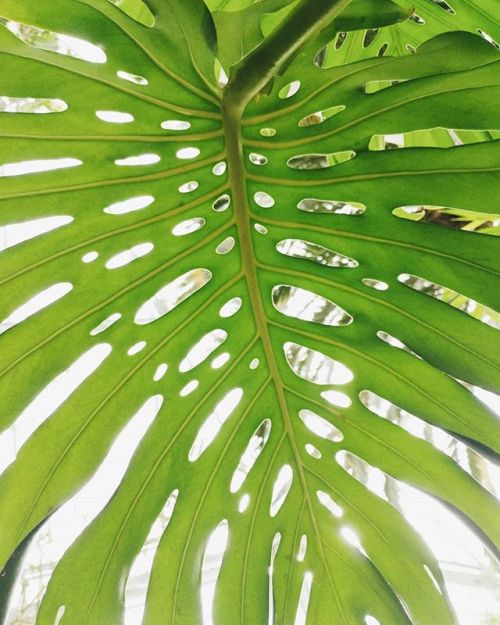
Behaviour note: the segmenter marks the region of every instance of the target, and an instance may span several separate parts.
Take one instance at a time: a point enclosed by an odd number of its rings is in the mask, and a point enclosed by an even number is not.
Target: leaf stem
[[[284,66],[301,47],[317,35],[350,4],[351,0],[303,0],[265,40],[262,44],[244,58],[233,70],[223,96],[223,101],[230,104],[241,114],[251,99],[261,91],[280,71]]]

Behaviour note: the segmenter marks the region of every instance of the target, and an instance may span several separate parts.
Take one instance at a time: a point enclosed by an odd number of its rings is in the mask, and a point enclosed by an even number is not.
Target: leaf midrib
[[[243,271],[246,279],[257,331],[261,340],[271,378],[273,382],[285,431],[289,440],[302,490],[315,536],[319,556],[328,579],[343,622],[348,625],[336,585],[332,577],[324,549],[323,541],[310,496],[303,465],[287,404],[283,384],[269,332],[268,323],[258,282],[256,257],[252,240],[250,208],[248,201],[247,176],[244,164],[241,125],[241,111],[223,102],[222,106],[229,177],[235,220],[237,226]]]

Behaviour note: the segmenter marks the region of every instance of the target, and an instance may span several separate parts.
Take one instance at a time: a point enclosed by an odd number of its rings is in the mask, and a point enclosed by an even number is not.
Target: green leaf
[[[235,10],[218,10],[214,12],[214,20],[218,31],[219,49],[219,58],[223,66],[228,69],[237,63],[255,48],[280,25],[284,19],[299,3],[286,0],[267,0],[254,3]],[[314,45],[318,48],[322,42],[327,43],[340,31],[346,31],[357,30],[361,28],[375,28],[388,25],[407,18],[412,13],[408,9],[400,7],[389,0],[353,0],[348,6],[345,11],[324,30],[321,40],[315,40]]]
[[[351,29],[344,28],[323,52],[321,61],[324,67],[340,65],[364,58],[370,58],[377,55],[384,56],[406,55],[411,54],[424,42],[444,32],[464,30],[481,36],[498,50],[500,46],[500,24],[496,3],[491,0],[479,0],[472,3],[468,0],[397,0],[402,10],[407,10],[411,15],[410,19],[402,21],[394,28],[367,26],[370,30],[360,30],[350,33],[344,32]]]
[[[263,41],[264,37],[261,24],[264,16],[275,13],[280,9],[289,4],[289,0],[268,0],[264,2],[258,2],[237,10],[216,10],[213,15],[218,34],[219,48],[219,58],[223,67],[229,68],[237,63]],[[278,21],[282,21],[280,15]]]
[[[101,465],[114,441],[134,417],[144,430],[123,479],[108,503],[60,559],[39,609],[37,625],[109,625],[121,623],[127,576],[166,500],[178,492],[171,520],[159,543],[149,581],[144,625],[208,623],[207,610],[217,624],[294,623],[300,598],[308,605],[306,623],[360,624],[370,614],[384,625],[451,625],[454,621],[439,568],[430,551],[389,499],[369,489],[371,466],[388,489],[395,479],[413,485],[460,511],[494,552],[498,547],[498,501],[453,459],[403,427],[408,416],[466,443],[479,462],[499,457],[498,419],[468,390],[471,383],[498,392],[500,361],[497,237],[444,223],[402,218],[411,209],[487,219],[496,227],[499,160],[498,122],[499,54],[478,36],[458,32],[433,38],[411,56],[371,58],[325,70],[312,63],[323,36],[293,44],[302,33],[279,28],[290,39],[268,97],[254,97],[265,71],[253,64],[261,51],[275,52],[273,35],[245,59],[222,94],[214,84],[213,23],[203,4],[147,1],[155,24],[140,23],[107,0],[3,0],[0,10],[1,88],[0,230],[4,243],[0,258],[0,426],[5,440],[32,415],[32,431],[0,476],[0,559],[3,567],[24,539],[84,486]],[[215,528],[227,539],[212,605],[202,602],[203,567]],[[310,32],[317,35],[334,3],[321,2],[311,19]],[[62,33],[91,43],[86,53],[61,38]],[[361,549],[345,541],[346,527],[359,537]],[[247,68],[256,84],[236,82]],[[29,222],[24,237],[20,242],[16,224]]]

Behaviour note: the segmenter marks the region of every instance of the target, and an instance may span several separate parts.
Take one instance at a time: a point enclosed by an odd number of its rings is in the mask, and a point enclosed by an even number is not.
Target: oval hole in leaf
[[[232,414],[240,402],[243,396],[243,389],[239,388],[235,388],[228,392],[225,396],[215,407],[213,411],[205,420],[198,432],[189,452],[188,456],[189,462],[196,462],[204,452],[213,442],[219,433],[222,427]]]
[[[403,273],[398,275],[398,281],[407,286],[457,309],[485,324],[496,329],[500,329],[500,313],[454,290],[425,279],[415,275]]]
[[[119,215],[143,209],[152,204],[155,200],[154,196],[148,195],[138,196],[114,203],[104,208],[103,211],[108,214]]]
[[[143,257],[150,253],[154,249],[154,245],[149,242],[138,244],[127,250],[121,252],[115,255],[108,260],[104,266],[108,269],[116,269],[127,265],[134,261]]]
[[[293,342],[286,342],[283,346],[287,363],[295,374],[299,377],[315,384],[322,385],[337,384],[341,385],[346,384],[352,381],[354,376],[351,370],[341,363],[322,353]]]
[[[99,47],[85,40],[52,31],[42,29],[35,26],[8,20],[2,22],[8,30],[24,43],[32,47],[67,56],[93,63],[101,64],[106,62],[107,58],[105,52]]]
[[[242,299],[239,297],[234,297],[224,304],[219,311],[219,315],[223,318],[228,318],[232,316],[237,313],[240,309],[242,305]]]
[[[299,239],[284,239],[277,244],[276,248],[279,253],[294,258],[301,258],[312,261],[325,266],[339,268],[341,267],[352,268],[358,267],[358,261],[338,253],[321,245]]]
[[[307,428],[313,433],[323,439],[331,441],[335,443],[341,442],[344,438],[342,432],[330,422],[309,409],[301,409],[299,412],[299,417]]]
[[[67,103],[60,99],[21,97],[0,96],[0,112],[13,113],[22,113],[43,114],[58,113],[66,111],[68,107]]]
[[[285,464],[280,469],[273,485],[270,508],[270,516],[275,517],[283,506],[290,491],[293,480],[293,469],[289,464]]]
[[[299,155],[290,158],[287,162],[288,167],[298,170],[313,170],[329,168],[355,158],[356,154],[353,150],[347,150],[345,151],[330,153],[315,153]]]
[[[317,125],[322,123],[329,119],[333,116],[343,111],[346,107],[343,105],[337,105],[321,110],[317,111],[306,116],[301,119],[298,123],[298,127],[308,127]]]
[[[201,580],[200,585],[202,625],[214,625],[214,620],[213,615],[217,582],[221,570],[223,561],[229,538],[229,523],[224,518],[212,532],[209,537],[204,551],[201,569]]]
[[[366,209],[365,205],[360,203],[342,201],[311,198],[304,198],[297,204],[297,208],[305,212],[325,214],[362,215]]]
[[[145,166],[155,164],[160,162],[161,158],[159,155],[151,153],[145,153],[147,154],[136,155],[118,159],[114,161],[115,165],[122,166]]]
[[[301,80],[294,80],[279,90],[278,95],[280,99],[287,99],[292,97],[299,91],[301,84]]]
[[[7,163],[0,165],[0,177],[11,177],[46,172],[75,167],[82,165],[84,163],[80,159],[72,158],[60,158],[56,159],[41,159]]]
[[[6,318],[0,322],[0,335],[47,307],[54,303],[69,293],[73,289],[73,285],[68,282],[61,282],[52,285],[38,293],[16,309]]]
[[[73,217],[68,215],[60,215],[41,218],[12,224],[8,224],[0,227],[0,252],[31,239],[47,233],[51,231],[73,222]]]
[[[212,277],[212,273],[208,270],[203,268],[199,268],[188,271],[163,287],[143,304],[137,311],[134,318],[135,323],[139,325],[145,325],[161,318],[200,289],[206,285]]]
[[[252,436],[245,450],[242,455],[239,463],[233,474],[230,485],[230,492],[234,493],[238,492],[244,483],[249,473],[262,452],[268,440],[271,431],[272,423],[270,419],[265,419],[258,427]]]
[[[172,234],[176,236],[184,236],[192,233],[200,229],[204,226],[206,222],[204,218],[190,218],[179,223],[175,225],[172,229]]]
[[[127,72],[122,70],[117,71],[117,76],[123,80],[134,84],[143,86],[148,85],[148,81],[145,77]]]
[[[304,289],[288,285],[281,284],[273,287],[272,294],[272,301],[275,308],[281,313],[289,317],[321,324],[329,326],[344,326],[352,323],[353,319],[346,311],[328,299]]]
[[[186,372],[190,371],[203,362],[226,340],[228,335],[226,331],[221,329],[215,329],[205,335],[198,341],[194,344],[179,364],[179,372]]]

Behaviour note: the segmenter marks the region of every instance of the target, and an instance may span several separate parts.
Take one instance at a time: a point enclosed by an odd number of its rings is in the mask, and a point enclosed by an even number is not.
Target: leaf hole
[[[0,227],[0,253],[9,248],[47,233],[73,222],[74,218],[68,215],[60,215],[56,216],[45,217],[27,221],[5,225]]]
[[[313,126],[324,123],[327,120],[345,110],[346,107],[343,105],[337,105],[321,110],[317,111],[306,116],[301,119],[298,123],[298,127],[308,127]]]
[[[375,29],[370,29],[366,30],[363,39],[363,48],[367,48],[372,44],[376,37],[379,32],[379,28],[373,28]]]
[[[302,534],[297,555],[297,561],[299,562],[303,562],[307,553],[308,541],[307,536],[306,534]]]
[[[212,208],[215,212],[220,213],[226,211],[229,207],[231,203],[231,199],[229,195],[225,194],[221,196],[213,203]]]
[[[462,231],[493,236],[500,236],[500,214],[494,213],[487,213],[471,210],[458,208],[426,205],[408,205],[395,208],[392,212],[396,217],[412,221],[431,224]]]
[[[326,169],[348,161],[355,158],[356,154],[353,150],[349,150],[331,153],[317,153],[298,155],[291,158],[287,161],[287,165],[292,169],[299,170],[311,170]]]
[[[185,194],[193,192],[198,189],[199,185],[200,184],[196,181],[189,181],[183,184],[178,187],[179,192]]]
[[[455,15],[455,11],[449,3],[445,0],[431,0],[434,4],[445,11],[450,14]]]
[[[105,343],[95,345],[80,356],[70,365],[60,373],[40,391],[9,427],[0,434],[0,475],[15,459],[17,454],[29,438],[53,415],[102,364],[109,356],[112,350],[111,345]],[[15,440],[15,445],[11,444]]]
[[[300,288],[288,285],[281,284],[273,287],[272,292],[272,302],[276,310],[286,316],[301,320],[329,326],[344,326],[352,323],[353,319],[347,312],[330,300],[310,291]]]
[[[161,157],[157,154],[151,153],[147,153],[138,155],[117,159],[114,161],[115,165],[120,166],[130,167],[137,166],[144,166],[156,164],[161,161]]]
[[[301,86],[301,80],[294,80],[279,90],[278,95],[280,99],[287,99],[293,97],[299,90]]]
[[[123,70],[117,71],[117,76],[121,79],[133,84],[144,86],[149,85],[148,81],[145,77],[127,72]]]
[[[248,157],[249,157],[250,162],[255,165],[260,166],[266,165],[268,162],[268,158],[265,156],[261,154],[253,152],[251,152]]]
[[[221,345],[226,341],[228,335],[226,331],[221,329],[216,329],[206,334],[193,345],[185,356],[181,361],[179,365],[179,371],[183,373],[188,372],[192,370],[207,359]]]
[[[321,397],[325,399],[327,402],[336,407],[343,408],[349,408],[352,404],[350,397],[344,393],[334,390],[329,390],[321,392]]]
[[[330,495],[324,491],[318,490],[316,493],[319,502],[337,519],[342,518],[344,512],[342,507],[336,503]]]
[[[213,616],[215,599],[217,582],[222,566],[224,555],[227,548],[229,537],[229,526],[228,521],[224,519],[218,525],[212,532],[209,537],[204,551],[201,569],[201,581],[200,588],[202,612],[202,625],[214,625],[214,620]]]
[[[228,392],[220,402],[216,405],[214,409],[206,419],[200,428],[190,449],[188,456],[189,461],[193,462],[197,461],[210,445],[214,442],[223,426],[237,408],[243,396],[243,390],[240,388],[235,388]]]
[[[125,214],[139,210],[141,210],[151,205],[155,200],[154,196],[148,195],[138,196],[129,198],[125,200],[114,203],[104,208],[103,211],[108,214],[117,215]]]
[[[276,129],[271,127],[264,127],[266,128],[261,128],[259,132],[261,136],[266,137],[274,137],[277,133]]]
[[[66,102],[60,99],[24,97],[18,97],[0,96],[0,112],[11,113],[45,114],[65,112],[69,107]]]
[[[216,253],[220,255],[224,255],[229,253],[230,252],[231,252],[235,245],[235,241],[234,237],[230,236],[224,239],[216,248]]]
[[[290,257],[308,260],[327,267],[344,268],[355,268],[359,266],[357,261],[332,250],[321,245],[299,239],[284,239],[277,244],[276,248],[279,253]]]
[[[127,250],[125,250],[115,255],[108,260],[105,265],[106,269],[111,270],[123,267],[149,254],[154,249],[154,245],[150,242],[138,244]]]
[[[297,343],[291,342],[286,342],[283,346],[287,363],[295,375],[301,378],[318,385],[342,385],[351,382],[354,378],[352,371],[343,364],[318,351],[306,347]]]
[[[200,151],[198,148],[190,146],[191,147],[186,147],[179,149],[176,153],[176,157],[181,160],[190,160],[195,158],[200,155]]]
[[[146,341],[143,340],[136,343],[129,348],[127,352],[128,355],[131,356],[135,355],[142,351],[146,346],[147,345]]]
[[[215,164],[212,169],[212,173],[216,176],[221,176],[225,174],[227,169],[227,165],[226,162],[222,161]]]
[[[35,26],[13,21],[2,19],[0,22],[13,34],[24,43],[28,46],[85,61],[92,63],[101,64],[105,63],[107,59],[106,55],[103,49],[85,40],[68,35],[42,29]]]
[[[363,278],[362,281],[363,284],[375,290],[381,291],[385,291],[389,289],[389,285],[385,282],[380,280],[369,278]]]
[[[133,625],[133,623],[142,622],[145,609],[147,591],[151,575],[154,560],[160,541],[166,530],[172,518],[179,493],[178,488],[172,492],[152,525],[141,549],[135,558],[130,568],[125,586],[124,597],[125,608],[124,613],[124,625]],[[133,614],[134,619],[127,617]]]
[[[175,236],[185,236],[195,232],[203,228],[206,223],[204,218],[196,217],[198,218],[191,218],[178,223],[173,227],[171,232]]]
[[[59,158],[55,159],[40,159],[0,164],[0,177],[11,177],[53,171],[81,166],[84,162],[79,159],[73,158]]]
[[[166,374],[168,370],[168,364],[166,363],[160,363],[162,364],[158,365],[153,376],[153,381],[156,382],[160,381]]]
[[[239,491],[243,485],[248,475],[263,451],[270,435],[272,424],[270,419],[265,419],[257,428],[248,443],[232,476],[230,486],[230,492],[235,493]]]
[[[308,571],[304,573],[295,617],[294,625],[306,625],[307,617],[309,609],[309,605],[312,586],[313,578],[312,572]]]
[[[248,493],[247,493],[243,495],[242,495],[238,503],[238,512],[243,513],[247,510],[250,503],[250,497]]]
[[[293,472],[292,468],[289,464],[285,464],[280,469],[273,485],[270,508],[270,515],[272,519],[274,517],[279,513],[287,498],[291,488],[293,480]]]
[[[195,379],[194,379],[190,381],[180,390],[179,395],[181,397],[185,397],[189,395],[195,391],[199,386],[199,381]]]
[[[160,289],[142,305],[137,311],[134,318],[135,323],[139,325],[145,325],[159,319],[168,313],[208,283],[212,277],[212,273],[208,270],[204,268],[199,268],[188,271]]]
[[[191,122],[184,120],[166,120],[161,123],[161,128],[166,130],[177,131],[182,131],[187,130],[191,128]]]
[[[123,124],[130,123],[134,121],[134,117],[131,113],[107,110],[98,110],[95,114],[98,119],[105,122],[117,124]]]
[[[262,191],[258,191],[254,193],[254,201],[259,207],[268,209],[273,207],[275,204],[275,200],[271,195],[266,192]]]
[[[321,459],[322,455],[320,451],[312,444],[311,443],[307,443],[304,447],[307,454],[310,456],[315,459]]]
[[[304,198],[297,204],[297,208],[302,211],[311,213],[326,214],[356,215],[360,215],[364,213],[366,209],[365,205],[360,203],[312,198]]]
[[[342,432],[334,425],[316,413],[308,409],[301,409],[299,412],[299,417],[310,432],[323,439],[336,443],[341,442],[344,438]]]
[[[108,329],[119,320],[123,316],[119,313],[113,313],[107,317],[100,323],[90,331],[90,336],[96,336],[100,334]]]
[[[83,255],[81,259],[83,263],[88,264],[93,262],[99,257],[99,253],[96,251],[91,251]]]
[[[230,355],[228,352],[224,352],[214,358],[211,363],[211,368],[215,370],[222,368],[230,359]]]
[[[219,312],[219,316],[223,318],[227,318],[231,317],[237,313],[240,309],[242,305],[242,299],[239,297],[234,297],[229,300],[220,308]]]
[[[53,304],[68,294],[73,290],[73,285],[69,282],[58,282],[44,289],[17,308],[6,318],[0,322],[0,335]]]
[[[403,273],[398,275],[398,281],[403,284],[413,289],[431,297],[461,311],[473,318],[487,325],[496,329],[500,329],[500,313],[454,290],[417,276],[411,274]]]

